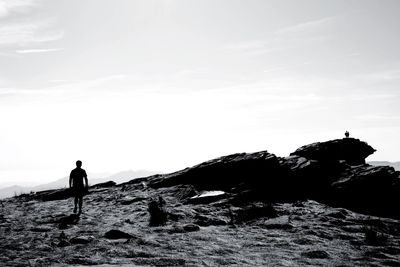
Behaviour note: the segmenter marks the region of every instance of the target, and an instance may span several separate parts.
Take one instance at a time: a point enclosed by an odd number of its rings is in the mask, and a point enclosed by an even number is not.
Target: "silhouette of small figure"
[[[72,193],[74,197],[74,213],[76,213],[78,204],[79,202],[79,208],[78,217],[82,212],[82,207],[83,197],[86,192],[87,192],[88,188],[88,182],[87,175],[85,170],[81,168],[82,164],[82,163],[79,159],[76,163],[76,168],[72,170],[70,174],[69,185],[71,189]],[[85,184],[84,182],[83,180],[85,180]]]
[[[350,135],[348,131],[345,132],[345,137],[348,138],[349,138]]]

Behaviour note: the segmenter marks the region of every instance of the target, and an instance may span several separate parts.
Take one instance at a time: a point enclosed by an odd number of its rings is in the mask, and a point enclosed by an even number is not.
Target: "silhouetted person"
[[[76,213],[78,204],[79,202],[79,210],[78,214],[79,216],[82,212],[82,208],[83,196],[86,192],[88,188],[88,182],[87,175],[85,170],[81,168],[82,164],[82,163],[79,159],[76,163],[76,168],[72,170],[70,174],[69,185],[72,191],[72,193],[74,197],[74,213]],[[84,181],[85,179],[85,185],[84,183],[83,179]]]
[[[345,132],[345,137],[348,138],[349,138],[349,134],[350,135],[348,131]]]

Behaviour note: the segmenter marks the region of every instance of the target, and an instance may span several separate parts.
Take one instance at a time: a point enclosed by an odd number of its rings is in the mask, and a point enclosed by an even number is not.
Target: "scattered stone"
[[[60,240],[58,244],[56,245],[59,247],[64,247],[72,245],[71,244],[71,243],[65,240]]]
[[[198,225],[194,224],[186,224],[188,225],[184,225],[183,228],[186,232],[190,232],[199,231],[200,229],[200,227]]]
[[[68,228],[68,225],[74,225],[78,223],[80,219],[79,215],[75,214],[71,214],[71,215],[64,217],[59,220],[59,229],[64,229]]]
[[[70,243],[73,244],[87,244],[91,242],[95,239],[93,236],[77,236],[79,237],[74,237],[69,240]]]
[[[133,237],[133,236],[129,234],[119,230],[114,230],[114,229],[105,233],[104,237],[108,239],[128,239]]]
[[[52,228],[43,226],[38,226],[40,227],[34,227],[30,229],[32,232],[48,232],[52,230]]]
[[[264,222],[265,223],[261,226],[264,228],[269,229],[275,229],[288,230],[293,228],[293,226],[290,222],[289,216],[281,216],[279,217],[270,219]]]
[[[156,199],[152,199],[148,204],[148,209],[150,216],[149,226],[157,226],[164,225],[166,222],[168,213],[165,208],[165,200],[160,196]]]
[[[320,250],[312,250],[314,251],[309,251],[301,253],[302,255],[302,256],[313,259],[325,259],[330,258],[329,254],[327,252]]]

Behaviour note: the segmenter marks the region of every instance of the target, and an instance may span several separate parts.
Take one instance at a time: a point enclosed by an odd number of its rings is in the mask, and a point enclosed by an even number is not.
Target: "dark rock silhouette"
[[[71,214],[71,215],[63,217],[58,221],[59,223],[59,229],[64,229],[68,228],[69,225],[73,225],[78,223],[80,219],[79,215],[75,214]]]
[[[198,192],[204,190],[222,190],[228,193],[215,199],[219,201],[224,198],[236,205],[243,205],[252,201],[274,202],[313,199],[332,205],[349,208],[366,213],[394,217],[400,217],[400,212],[395,203],[398,203],[400,192],[399,183],[399,173],[388,167],[376,167],[365,164],[365,159],[376,150],[365,142],[352,138],[345,138],[323,142],[319,142],[304,146],[298,149],[288,157],[280,158],[266,151],[228,155],[171,174],[149,177],[148,183],[150,187],[159,188],[186,185],[190,192]],[[187,197],[182,197],[182,192],[177,192],[179,198],[184,199],[189,203],[198,201]],[[214,202],[212,200],[208,200],[204,203]]]
[[[158,226],[163,225],[167,222],[168,212],[166,211],[165,204],[166,204],[164,199],[160,196],[158,198],[152,199],[149,201],[148,205],[148,209],[150,216],[149,225],[152,226]]]
[[[250,154],[246,153],[235,154],[222,157],[202,163],[191,168],[188,168],[181,171],[166,175],[150,181],[149,186],[156,188],[188,184],[193,185],[198,190],[228,190],[243,183],[248,185],[253,184],[268,183],[268,179],[276,176],[279,172],[280,167],[278,159],[275,155],[271,154],[265,151]]]
[[[72,197],[72,191],[68,188],[64,188],[66,189],[60,189],[41,191],[34,194],[34,198],[39,200],[46,201],[50,201],[66,199]]]
[[[188,224],[183,226],[184,231],[188,232],[192,232],[199,231],[200,229],[200,227],[198,225],[194,224]]]
[[[96,184],[91,187],[92,188],[96,189],[99,188],[105,188],[112,187],[116,185],[116,182],[112,181],[107,181],[107,182]]]
[[[345,138],[343,139],[338,139],[325,142],[319,142],[311,144],[301,147],[291,154],[292,155],[300,156],[309,159],[321,161],[330,161],[345,160],[348,164],[353,165],[365,164],[365,159],[370,155],[377,151],[366,143],[354,138]]]
[[[74,237],[69,240],[70,243],[73,244],[87,244],[93,241],[94,239],[94,237],[90,236],[76,236],[78,237]]]
[[[113,229],[114,230],[110,230],[105,233],[104,237],[108,239],[129,239],[133,237],[132,235],[119,230]]]
[[[332,183],[332,202],[337,206],[343,206],[361,212],[374,214],[380,216],[393,216],[398,217],[400,213],[396,203],[400,203],[400,172],[396,171],[391,167],[387,166],[380,166],[362,165],[356,167],[350,168],[343,172],[338,180]]]

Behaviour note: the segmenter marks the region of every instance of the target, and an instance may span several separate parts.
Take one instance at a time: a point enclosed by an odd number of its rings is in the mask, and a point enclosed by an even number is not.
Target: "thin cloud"
[[[315,30],[319,29],[322,27],[329,25],[333,21],[335,17],[326,17],[321,19],[304,22],[279,29],[274,33],[279,34],[290,34]]]
[[[48,48],[46,49],[28,49],[20,50],[16,50],[16,53],[23,54],[40,53],[44,53],[60,51],[65,50],[62,48]]]
[[[8,17],[11,13],[16,12],[24,12],[30,8],[36,5],[37,0],[0,0],[0,18]]]
[[[371,82],[389,82],[393,81],[398,80],[400,79],[400,69],[388,69],[390,70],[379,71],[372,73],[367,74],[363,76],[364,79]]]
[[[64,34],[63,32],[55,30],[50,30],[54,20],[50,19],[46,19],[48,20],[36,21],[29,23],[16,23],[0,26],[0,46],[20,46],[55,41],[63,38]]]
[[[325,41],[328,36],[325,32],[323,35],[314,35],[315,31],[322,29],[332,23],[336,17],[326,17],[321,19],[308,21],[275,30],[268,35],[263,39],[232,43],[223,45],[222,49],[228,52],[241,53],[250,56],[259,56],[277,52],[297,47],[301,45],[308,45],[312,43],[321,42]]]
[[[68,82],[68,80],[58,80],[64,82],[59,85],[42,88],[34,88],[30,89],[24,88],[10,88],[0,87],[0,97],[5,96],[28,96],[57,95],[62,95],[71,94],[73,95],[77,92],[90,92],[90,89],[97,90],[103,88],[102,86],[110,82],[116,82],[124,79],[128,76],[124,74],[116,74],[89,80],[85,80],[73,82]]]

